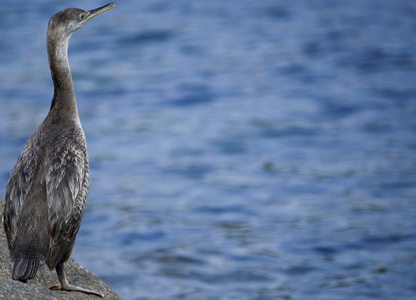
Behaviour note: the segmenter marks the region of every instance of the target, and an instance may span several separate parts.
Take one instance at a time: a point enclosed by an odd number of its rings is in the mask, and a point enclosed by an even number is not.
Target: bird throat
[[[68,48],[69,40],[71,35],[65,35],[63,36],[54,31],[50,32],[48,30],[47,43],[47,47],[50,70],[54,86],[54,93],[51,106],[51,110],[57,110],[61,113],[70,114],[75,118],[78,118],[78,114],[75,94],[73,84],[68,58]]]

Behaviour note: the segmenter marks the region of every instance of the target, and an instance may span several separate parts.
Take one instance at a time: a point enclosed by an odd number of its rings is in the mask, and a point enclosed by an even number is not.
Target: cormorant
[[[67,53],[68,43],[72,34],[89,20],[105,11],[113,8],[117,5],[112,3],[90,11],[73,8],[64,9],[53,16],[48,23],[47,40],[47,49],[50,69],[54,87],[54,93],[49,113],[43,122],[29,138],[9,177],[5,200],[4,225],[13,266],[12,279],[24,282],[34,278],[40,265],[47,264],[50,270],[55,269],[60,283],[50,289],[83,292],[103,297],[97,292],[68,284],[63,265],[70,257],[85,209],[89,186],[89,164],[85,137],[79,118]]]

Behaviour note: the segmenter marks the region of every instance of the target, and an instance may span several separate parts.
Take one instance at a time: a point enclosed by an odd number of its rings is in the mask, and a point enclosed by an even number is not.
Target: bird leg
[[[51,287],[50,289],[53,290],[74,291],[82,292],[88,294],[90,294],[98,296],[102,298],[104,297],[103,295],[97,292],[80,287],[71,285],[68,283],[66,278],[64,269],[64,265],[65,264],[61,263],[57,265],[56,270],[60,284],[56,286]]]

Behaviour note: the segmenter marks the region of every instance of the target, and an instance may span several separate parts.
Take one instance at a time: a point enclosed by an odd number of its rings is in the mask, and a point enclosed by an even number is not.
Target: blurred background
[[[336,1],[238,0],[184,1],[152,0],[120,1],[117,8],[98,16],[74,34],[69,45],[69,54],[81,121],[87,137],[91,172],[89,201],[73,254],[76,260],[102,279],[125,299],[409,299],[416,295],[416,50],[416,2],[401,0]],[[28,137],[47,115],[53,92],[45,45],[47,23],[53,14],[67,7],[77,7],[89,10],[108,3],[103,1],[17,1],[3,2],[0,11],[0,194],[3,202],[8,177]]]

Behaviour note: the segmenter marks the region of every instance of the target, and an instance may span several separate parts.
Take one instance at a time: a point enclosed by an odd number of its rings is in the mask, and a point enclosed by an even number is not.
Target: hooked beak
[[[83,23],[83,24],[85,23],[96,16],[108,10],[115,8],[117,6],[115,3],[111,3],[106,5],[105,5],[101,7],[88,11],[89,13],[87,17],[85,19]]]

